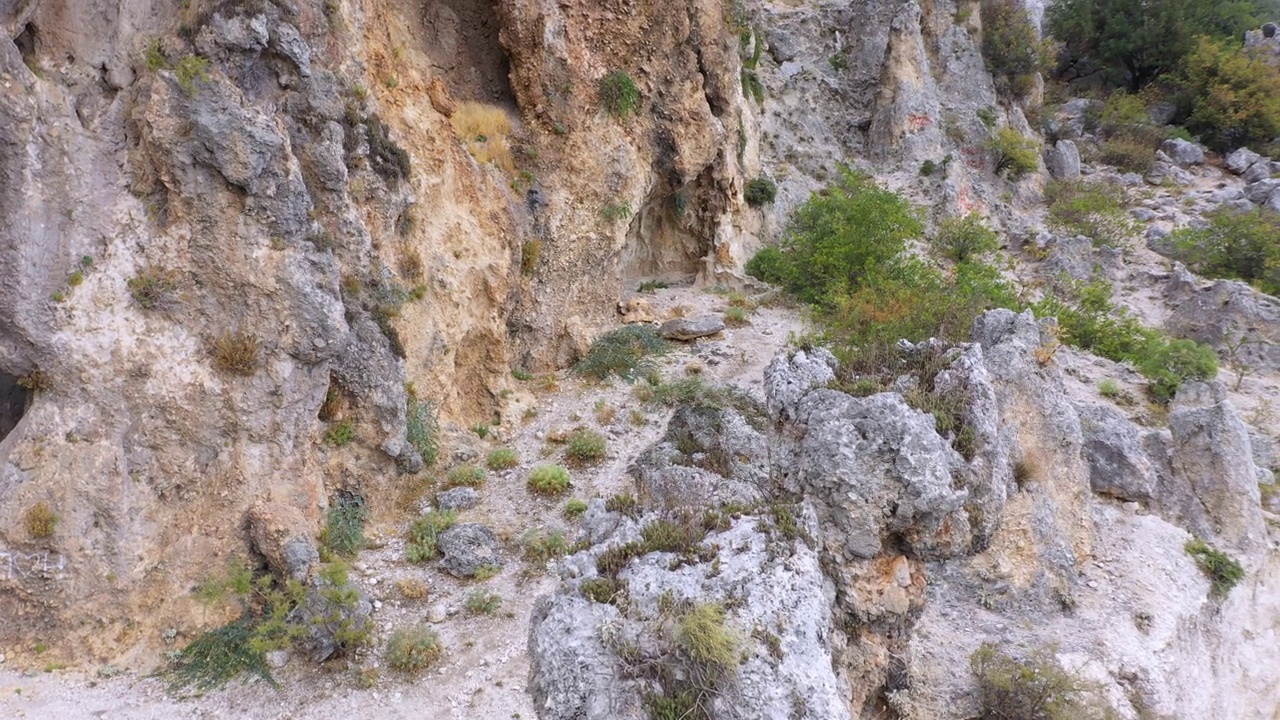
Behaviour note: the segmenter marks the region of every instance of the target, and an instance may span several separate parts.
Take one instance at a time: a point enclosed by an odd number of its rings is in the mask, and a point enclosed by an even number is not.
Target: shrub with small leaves
[[[625,588],[625,584],[616,578],[604,577],[597,577],[582,581],[580,589],[583,596],[594,602],[604,604],[612,603]]]
[[[606,439],[601,433],[586,429],[578,429],[569,436],[565,453],[566,459],[571,463],[579,465],[593,463],[604,459],[606,452]]]
[[[393,669],[403,672],[414,673],[434,665],[443,655],[443,646],[436,632],[422,625],[418,625],[407,629],[395,630],[389,639],[385,655],[387,664]]]
[[[584,514],[588,508],[588,502],[579,498],[572,498],[567,502],[563,512],[565,517],[569,519],[574,519],[578,518]]]
[[[1035,140],[1022,135],[1012,128],[1001,128],[984,145],[992,153],[995,173],[1007,173],[1009,177],[1016,179],[1026,174],[1036,171],[1039,167],[1040,148]]]
[[[189,689],[201,694],[221,687],[231,680],[245,673],[250,673],[277,687],[263,653],[252,646],[253,628],[248,620],[240,620],[216,629],[203,633],[178,653],[175,665],[168,673],[168,686],[171,693],[180,694]]]
[[[350,443],[355,438],[355,425],[353,421],[349,420],[345,420],[330,427],[325,433],[324,438],[326,443],[334,447],[342,447]]]
[[[622,70],[614,70],[605,76],[600,82],[598,90],[598,95],[601,105],[611,114],[620,119],[625,119],[634,113],[639,106],[640,96],[639,91],[630,75]]]
[[[224,372],[244,376],[253,376],[261,365],[261,341],[255,336],[240,331],[224,333],[213,340],[212,352],[215,368]]]
[[[463,464],[452,469],[447,475],[444,485],[444,489],[464,486],[473,488],[482,486],[486,479],[486,473],[484,469],[470,464]]]
[[[539,565],[545,565],[548,561],[562,556],[568,553],[570,546],[563,531],[556,529],[551,530],[543,529],[531,529],[524,534],[521,540],[525,561]]]
[[[979,699],[982,710],[978,717],[1000,719],[1072,720],[1091,716],[1081,698],[1086,688],[1084,683],[1059,667],[1048,651],[1039,651],[1022,661],[1003,652],[993,643],[985,643],[971,657],[971,667],[978,680]]]
[[[1195,559],[1197,565],[1211,582],[1213,594],[1218,597],[1224,597],[1245,577],[1245,571],[1239,563],[1228,555],[1210,546],[1199,538],[1194,538],[1185,543],[1185,551]]]
[[[487,467],[491,470],[497,471],[509,469],[515,467],[519,464],[519,456],[516,450],[509,448],[499,448],[490,452],[487,458]]]
[[[559,495],[567,491],[570,485],[570,477],[568,472],[564,467],[545,465],[535,468],[528,481],[528,487],[531,492],[542,495]]]
[[[174,69],[175,78],[185,94],[191,96],[195,94],[198,84],[205,82],[209,79],[209,71],[210,63],[208,59],[192,54],[184,57],[178,62]]]
[[[774,202],[777,192],[776,182],[767,177],[760,177],[748,181],[744,189],[744,199],[750,207],[759,207],[765,204]]]
[[[409,562],[418,563],[426,562],[436,557],[438,549],[437,545],[440,534],[454,525],[457,518],[456,512],[451,510],[445,511],[433,510],[417,520],[412,525],[406,538],[406,558]]]
[[[575,372],[603,380],[612,375],[631,381],[652,371],[654,367],[651,357],[665,353],[668,347],[665,341],[659,336],[654,328],[648,325],[635,324],[623,327],[605,334],[595,341],[585,356],[575,367]]]
[[[40,501],[26,511],[24,518],[24,523],[27,534],[32,538],[39,539],[49,538],[54,534],[59,518],[51,509],[45,501]]]
[[[327,552],[344,557],[354,557],[365,544],[363,529],[368,519],[369,513],[363,497],[341,492],[335,499],[328,512],[326,526],[321,535],[321,544]]]
[[[430,466],[434,464],[437,458],[439,449],[437,440],[439,428],[434,404],[428,401],[419,400],[414,394],[409,394],[406,406],[406,439],[421,456],[425,465]]]
[[[987,226],[979,214],[971,212],[962,217],[946,219],[939,227],[934,237],[934,244],[950,259],[956,262],[964,262],[999,249],[999,239],[996,233]]]
[[[478,590],[470,593],[463,604],[469,613],[474,615],[483,614],[487,615],[495,613],[501,606],[502,602],[501,596],[495,593],[487,591]]]
[[[1122,391],[1117,381],[1111,378],[1106,378],[1100,382],[1098,388],[1101,395],[1107,398],[1115,398],[1120,396]]]

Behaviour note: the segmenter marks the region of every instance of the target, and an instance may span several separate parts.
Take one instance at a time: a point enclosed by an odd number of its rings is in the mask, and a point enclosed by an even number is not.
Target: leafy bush
[[[184,57],[178,62],[174,69],[175,78],[183,91],[187,96],[192,96],[196,93],[198,84],[208,81],[210,64],[209,60],[198,55],[191,54]]]
[[[632,78],[624,70],[613,70],[600,81],[598,95],[601,105],[611,114],[620,119],[625,119],[634,113],[639,106],[640,94]]]
[[[502,599],[500,595],[488,591],[478,590],[470,593],[465,600],[464,606],[468,612],[474,615],[483,614],[487,615],[492,614],[500,608],[502,603]]]
[[[390,129],[377,114],[369,114],[360,121],[366,128],[365,134],[368,142],[370,166],[392,188],[398,187],[400,181],[409,177],[411,170],[411,161],[408,152],[390,137]]]
[[[1028,173],[1035,172],[1039,167],[1040,146],[1035,139],[1026,137],[1011,128],[1001,128],[985,143],[985,147],[992,153],[994,170],[997,174],[1005,173],[1010,177],[1016,179]]]
[[[951,218],[943,222],[936,233],[933,242],[948,258],[956,262],[964,262],[999,249],[999,240],[997,234],[986,226],[979,214],[972,212],[960,218]]]
[[[575,372],[592,376],[602,380],[614,375],[629,381],[654,370],[651,356],[664,354],[668,347],[665,341],[659,336],[654,328],[648,325],[636,324],[625,326],[605,334],[595,341],[585,357],[576,365]]]
[[[434,403],[418,399],[415,394],[409,393],[406,402],[406,438],[409,443],[420,455],[425,465],[430,466],[436,462],[439,451],[437,438],[439,430]]]
[[[495,471],[509,469],[515,467],[519,464],[519,457],[517,451],[511,448],[499,448],[490,452],[487,458],[487,467],[491,470]]]
[[[580,589],[583,596],[594,602],[604,604],[612,603],[625,588],[625,584],[615,578],[605,577],[597,577],[582,581]]]
[[[588,503],[584,500],[577,498],[572,498],[567,502],[563,512],[565,517],[569,519],[574,519],[578,518],[585,513],[588,508]]]
[[[982,718],[992,720],[1080,720],[1092,715],[1081,697],[1087,688],[1084,683],[1059,667],[1047,651],[1038,651],[1025,660],[1019,660],[1003,652],[993,643],[985,643],[971,657],[971,668],[977,678]]]
[[[175,665],[168,673],[168,690],[176,694],[191,689],[200,694],[216,689],[244,673],[249,673],[261,678],[275,687],[276,683],[265,660],[265,653],[252,647],[253,626],[246,620],[240,620],[202,634],[179,652]]]
[[[1089,182],[1081,181],[1052,181],[1046,185],[1045,196],[1049,211],[1049,223],[1056,229],[1089,237],[1097,245],[1122,246],[1137,234],[1139,228],[1129,215],[1124,205],[1125,193],[1124,188],[1113,182]]]
[[[1019,0],[985,0],[981,5],[982,40],[981,51],[986,68],[992,75],[998,92],[1006,96],[1017,98],[1024,97],[1034,89],[1037,76],[1045,65],[1053,60],[1053,49],[1039,39],[1039,32]]]
[[[794,211],[789,224],[776,247],[763,249],[747,266],[749,273],[766,281],[778,283],[804,301],[812,303],[828,303],[842,291],[858,287],[869,275],[894,262],[906,247],[906,241],[920,235],[924,229],[916,209],[906,199],[877,185],[867,177],[842,165],[836,183],[824,192],[814,195]]]
[[[750,207],[759,207],[775,200],[777,191],[776,183],[771,179],[764,176],[747,181],[744,191],[744,199]]]
[[[350,420],[346,420],[332,426],[325,432],[324,437],[326,443],[334,447],[342,447],[350,443],[355,438],[355,423]]]
[[[532,492],[542,495],[559,495],[567,491],[570,485],[570,477],[568,472],[565,468],[557,466],[544,466],[536,467],[528,479],[528,487]]]
[[[1105,141],[1100,147],[1099,159],[1104,163],[1112,165],[1122,172],[1135,172],[1144,175],[1150,171],[1155,160],[1155,149],[1148,144],[1128,138],[1116,138]]]
[[[1220,41],[1202,37],[1185,59],[1182,84],[1190,99],[1192,108],[1186,124],[1193,133],[1200,134],[1207,146],[1220,151],[1227,151],[1243,145],[1267,142],[1280,135],[1280,71],[1266,55],[1242,48],[1237,41]]]
[[[454,525],[457,518],[456,512],[451,510],[445,511],[433,510],[417,520],[412,525],[406,538],[406,558],[409,562],[420,563],[433,559],[437,553],[437,543],[440,534]]]
[[[606,453],[606,440],[604,436],[597,432],[585,429],[579,429],[569,436],[565,456],[568,461],[579,465],[598,461],[604,458]]]
[[[140,269],[135,277],[128,280],[127,285],[131,295],[138,304],[145,309],[154,309],[166,307],[175,300],[178,287],[177,272],[155,265],[147,265]]]
[[[1211,277],[1240,279],[1251,283],[1261,291],[1273,295],[1280,295],[1280,213],[1264,208],[1258,208],[1246,214],[1224,208],[1207,214],[1210,224],[1201,228],[1186,228],[1175,231],[1170,239],[1174,247],[1175,256],[1198,273]]]
[[[23,521],[27,535],[34,539],[45,539],[53,536],[59,519],[45,501],[40,501],[26,511]]]
[[[417,672],[433,665],[443,656],[443,646],[437,634],[427,627],[419,625],[406,629],[396,630],[389,639],[386,651],[386,662],[393,669],[404,672]]]
[[[215,338],[212,347],[212,354],[215,366],[219,371],[245,376],[255,375],[261,364],[261,342],[257,337],[243,332],[227,332]]]
[[[1185,551],[1192,556],[1201,570],[1211,580],[1213,593],[1219,597],[1224,597],[1244,578],[1245,572],[1242,566],[1227,554],[1213,548],[1198,538],[1193,538],[1185,544]]]
[[[1106,378],[1100,382],[1098,388],[1099,392],[1102,396],[1110,399],[1121,396],[1122,391],[1117,381],[1111,378]]]
[[[463,486],[468,487],[479,487],[483,485],[486,479],[486,472],[483,468],[470,464],[463,464],[454,468],[447,474],[444,485],[444,489]]]
[[[342,557],[353,557],[365,544],[363,530],[369,516],[365,501],[361,496],[344,493],[340,493],[335,499],[328,512],[326,526],[321,535],[322,546],[329,552]]]

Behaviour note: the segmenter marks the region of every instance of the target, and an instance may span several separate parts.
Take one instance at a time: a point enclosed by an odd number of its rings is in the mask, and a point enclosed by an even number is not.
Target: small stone
[[[659,329],[659,334],[666,339],[687,341],[716,334],[724,330],[725,326],[722,318],[710,315],[703,315],[690,318],[680,318],[671,320],[663,324]]]
[[[441,623],[445,621],[449,615],[447,607],[442,603],[437,603],[429,607],[426,614],[426,618],[428,622],[435,624]]]
[[[283,667],[289,662],[290,656],[288,650],[274,650],[265,653],[265,659],[269,667],[273,669],[278,669]]]
[[[380,600],[374,600],[373,602],[373,606],[375,610],[380,609],[382,608],[383,604]]]
[[[1099,587],[1099,583],[1095,580],[1090,580],[1087,584],[1089,588],[1095,589]]]

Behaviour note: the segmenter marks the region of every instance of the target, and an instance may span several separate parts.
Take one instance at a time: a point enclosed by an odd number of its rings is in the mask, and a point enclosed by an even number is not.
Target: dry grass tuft
[[[44,501],[40,501],[26,512],[24,522],[27,533],[32,538],[42,539],[51,537],[55,531],[58,520],[57,516]]]
[[[460,104],[450,120],[458,137],[477,161],[484,163],[492,163],[507,172],[514,172],[515,167],[508,141],[512,128],[511,120],[505,110],[499,107],[475,102],[466,102]]]
[[[244,376],[253,376],[261,365],[261,342],[257,337],[241,332],[225,333],[213,340],[212,351],[215,367],[221,371]]]

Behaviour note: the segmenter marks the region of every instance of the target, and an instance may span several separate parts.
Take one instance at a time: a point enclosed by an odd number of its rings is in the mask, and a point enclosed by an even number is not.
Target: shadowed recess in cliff
[[[29,401],[30,391],[20,385],[17,378],[6,373],[0,371],[0,441],[6,438],[22,418],[26,410]]]
[[[710,242],[701,238],[694,227],[696,212],[696,194],[687,188],[679,192],[648,201],[630,220],[626,244],[621,251],[619,267],[624,281],[631,281],[642,278],[661,278],[671,280],[689,280],[698,274],[704,257],[709,252]]]
[[[494,0],[428,0],[423,7],[422,22],[425,30],[421,38],[426,52],[446,79],[451,95],[461,100],[471,100],[516,108],[516,103],[508,78],[510,67],[508,56],[499,41],[500,19]]]

